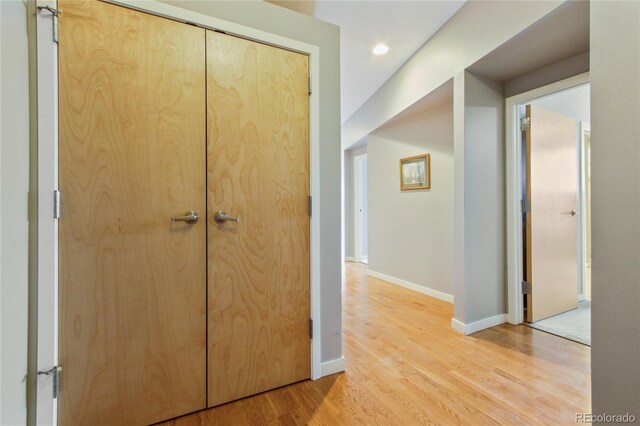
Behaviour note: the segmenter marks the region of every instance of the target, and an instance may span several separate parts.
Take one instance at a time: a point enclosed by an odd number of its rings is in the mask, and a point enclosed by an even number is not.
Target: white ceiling
[[[589,1],[567,1],[552,12],[523,31],[472,65],[469,70],[477,74],[499,81],[505,81],[543,67],[585,52],[589,51]]]
[[[357,0],[330,0],[302,1],[271,0],[271,2],[340,26],[341,30],[341,117],[343,122],[350,116],[387,80],[464,4],[464,0],[454,0],[434,1],[430,0],[414,1],[391,0],[383,1]],[[379,43],[385,43],[389,48],[389,52],[381,56],[373,55],[372,48]]]

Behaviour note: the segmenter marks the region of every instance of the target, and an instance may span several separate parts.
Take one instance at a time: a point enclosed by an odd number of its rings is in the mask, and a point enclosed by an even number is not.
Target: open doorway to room
[[[367,153],[354,157],[353,165],[354,175],[354,189],[353,187],[354,199],[354,256],[356,261],[367,264],[368,260],[368,198],[367,185],[368,181],[367,176]]]
[[[517,112],[520,125],[521,174],[522,252],[522,318],[530,326],[590,346],[591,311],[590,298],[591,291],[590,188],[590,85],[586,83],[527,100],[517,105]]]
[[[369,161],[367,140],[363,139],[356,145],[344,151],[344,236],[344,249],[345,261],[361,263],[368,265],[369,259],[369,195],[368,191],[369,183],[368,175]]]

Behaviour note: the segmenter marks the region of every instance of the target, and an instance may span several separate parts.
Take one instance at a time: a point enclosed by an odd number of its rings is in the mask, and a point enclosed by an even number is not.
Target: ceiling
[[[448,104],[453,104],[453,79],[451,79],[446,82],[401,112],[383,124],[381,127],[384,127],[396,124],[405,120],[419,115],[423,115],[426,111]]]
[[[380,1],[358,0],[270,0],[270,2],[340,26],[341,30],[341,118],[343,123],[386,81],[464,4],[464,0],[426,1],[410,1],[394,0]],[[372,48],[379,43],[385,43],[389,48],[389,52],[381,56],[373,55]]]
[[[589,1],[567,1],[555,10],[520,33],[498,48],[481,59],[468,69],[475,73],[499,81],[505,81],[570,57],[589,51]]]

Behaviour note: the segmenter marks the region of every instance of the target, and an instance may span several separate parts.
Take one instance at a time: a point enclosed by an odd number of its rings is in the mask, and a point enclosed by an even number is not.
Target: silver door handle
[[[173,222],[177,222],[181,221],[186,222],[190,224],[194,224],[198,221],[199,217],[199,216],[198,212],[194,211],[187,211],[184,216],[177,216],[171,217],[171,221]]]
[[[218,223],[222,223],[228,221],[239,222],[241,218],[237,217],[233,217],[229,216],[226,212],[222,211],[218,211],[214,216],[214,220]]]

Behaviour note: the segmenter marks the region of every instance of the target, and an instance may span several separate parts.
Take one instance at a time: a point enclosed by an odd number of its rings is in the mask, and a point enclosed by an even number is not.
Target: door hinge
[[[521,131],[527,131],[530,129],[531,121],[530,117],[526,117],[528,118],[522,118],[521,121]]]
[[[312,196],[309,196],[308,199],[308,213],[311,218],[312,215],[312,211],[313,205]]]
[[[58,190],[54,190],[54,219],[60,219],[61,215],[61,192]]]
[[[311,95],[312,93],[312,75],[313,74],[309,73],[308,80],[308,94]]]
[[[58,44],[59,40],[59,15],[63,13],[61,10],[48,6],[38,6],[37,8],[40,12],[47,11],[51,14],[53,22],[53,41]]]
[[[531,283],[527,281],[523,281],[521,282],[522,288],[522,295],[527,294],[527,295],[531,294]]]
[[[521,212],[529,212],[531,207],[529,202],[525,199],[522,199],[521,202]]]
[[[313,339],[313,319],[309,319],[309,335],[310,339]]]
[[[53,398],[57,398],[59,394],[60,377],[60,373],[62,369],[60,366],[55,366],[48,370],[41,370],[37,372],[38,375],[51,376],[53,380],[52,383],[53,388],[52,391]]]

